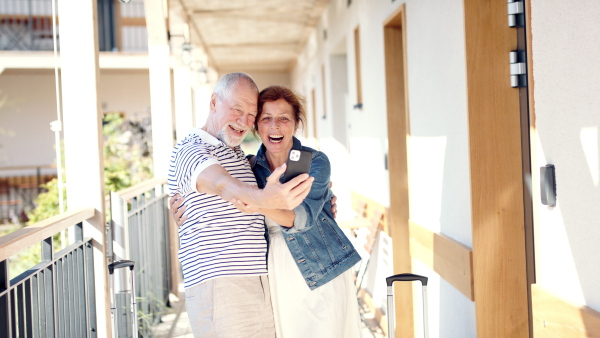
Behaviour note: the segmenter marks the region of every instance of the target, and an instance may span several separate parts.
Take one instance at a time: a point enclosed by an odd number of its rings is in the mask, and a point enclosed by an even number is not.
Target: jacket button
[[[316,282],[313,282],[308,285],[311,286],[312,286],[316,284]]]
[[[305,261],[305,259],[301,259],[296,262],[301,263]]]

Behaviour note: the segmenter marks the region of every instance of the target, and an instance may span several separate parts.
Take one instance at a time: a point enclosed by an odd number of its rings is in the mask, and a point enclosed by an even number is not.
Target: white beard
[[[224,128],[220,130],[217,134],[218,139],[225,143],[227,146],[231,147],[235,147],[241,144],[248,132],[246,131],[243,135],[239,136],[237,136],[231,135],[230,126],[226,125]],[[240,128],[236,128],[236,126],[232,126],[237,129],[242,129]]]

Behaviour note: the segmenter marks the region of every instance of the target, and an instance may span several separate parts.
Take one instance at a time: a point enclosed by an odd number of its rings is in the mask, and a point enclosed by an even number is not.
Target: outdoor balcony
[[[281,20],[265,21],[262,10],[251,10],[253,17],[237,37],[215,26],[212,37],[203,44],[193,26],[210,29],[210,14],[201,10],[191,10],[196,22],[182,22],[182,17],[170,16],[168,31],[157,2],[134,0],[125,6],[116,1],[74,1],[66,12],[59,3],[57,45],[60,55],[62,114],[64,150],[69,211],[0,237],[0,337],[22,337],[48,334],[58,336],[111,336],[110,279],[106,264],[123,259],[135,261],[135,291],[137,300],[139,333],[144,336],[161,336],[161,329],[168,325],[167,336],[172,336],[178,324],[186,325],[177,254],[178,242],[176,228],[168,215],[165,170],[174,139],[174,130],[181,136],[187,126],[202,124],[202,119],[191,115],[192,106],[205,107],[218,72],[239,67],[260,74],[271,71],[291,85],[289,72],[328,1],[317,1],[277,4],[298,18],[287,23]],[[150,179],[126,189],[107,189],[105,185],[106,169],[102,154],[101,115],[105,113],[96,82],[99,69],[104,69],[109,58],[114,69],[147,69],[150,74],[148,99],[151,103],[153,176],[157,179]],[[17,69],[10,76],[26,68],[37,70],[53,68],[52,13],[48,0],[26,1],[10,0],[0,3],[0,45],[3,67]],[[32,194],[29,199],[23,198],[25,189],[44,191],[38,184],[61,175],[58,168],[49,168],[49,175],[17,173],[17,176],[36,178],[20,182],[6,178],[6,205],[6,219],[10,222],[26,221],[21,215],[31,208]],[[128,298],[131,292],[127,271],[115,271],[116,323],[120,332],[129,332],[131,319]],[[273,36],[268,55],[263,54],[265,43],[242,43],[250,40],[257,25],[269,23],[260,30]],[[227,8],[220,8],[213,14],[221,20],[238,20],[243,9],[229,17]],[[128,62],[124,57],[127,52],[147,54],[144,62]],[[176,311],[175,321],[161,324],[165,311]],[[17,266],[24,255],[33,256],[37,258],[32,264]],[[369,309],[363,315],[382,318],[382,312],[369,314]],[[90,3],[97,4],[97,25],[93,19],[96,13]],[[44,108],[54,110],[51,101]],[[176,118],[172,120],[172,107],[176,110]],[[126,82],[129,97],[130,76]],[[143,7],[149,4],[155,4],[150,10]],[[365,224],[364,219],[351,224]],[[223,35],[233,40],[224,42]]]

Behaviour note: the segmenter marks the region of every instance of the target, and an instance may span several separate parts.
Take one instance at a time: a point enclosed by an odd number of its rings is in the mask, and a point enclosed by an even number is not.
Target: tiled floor
[[[177,299],[174,296],[171,301],[172,307],[167,309],[167,313],[162,316],[162,322],[154,329],[153,336],[157,338],[193,338],[185,308],[183,292],[180,287],[181,299]],[[380,329],[373,333],[364,323],[361,323],[363,328],[362,333],[363,338],[384,338],[384,336]],[[365,318],[367,322],[370,318],[370,314],[365,312]]]

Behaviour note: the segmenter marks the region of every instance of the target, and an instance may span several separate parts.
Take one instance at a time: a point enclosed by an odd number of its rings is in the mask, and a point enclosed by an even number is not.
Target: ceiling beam
[[[274,13],[278,15],[272,13],[268,14],[262,12],[254,14],[241,12],[239,13],[231,13],[221,12],[213,13],[204,11],[200,12],[195,11],[190,14],[196,20],[201,20],[205,18],[218,18],[221,20],[243,20],[252,21],[269,22],[293,24],[303,25],[307,24],[308,19],[306,13]]]
[[[293,42],[281,42],[259,43],[248,42],[246,43],[230,43],[210,44],[206,47],[213,48],[246,48],[250,47],[253,48],[288,49],[292,49],[297,48],[299,41]]]

